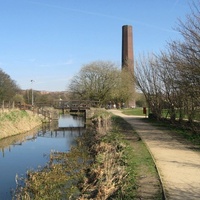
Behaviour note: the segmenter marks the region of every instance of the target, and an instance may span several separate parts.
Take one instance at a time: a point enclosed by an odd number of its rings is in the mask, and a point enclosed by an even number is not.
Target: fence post
[[[2,110],[4,113],[4,99],[2,102]]]
[[[15,107],[15,102],[13,101],[12,105],[12,109],[16,108]]]

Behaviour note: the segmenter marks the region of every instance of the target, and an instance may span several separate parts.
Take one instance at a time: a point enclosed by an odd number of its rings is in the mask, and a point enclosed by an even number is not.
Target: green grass
[[[132,115],[145,116],[145,114],[143,114],[143,109],[142,107],[138,107],[136,108],[132,108],[122,109],[122,113],[128,115]],[[170,114],[168,110],[167,109],[163,109],[162,112],[162,117],[166,118],[170,118]],[[199,122],[200,118],[200,112],[198,113],[196,113],[196,115],[194,119],[194,120],[198,120]],[[180,114],[178,110],[175,111],[176,118],[179,118]],[[183,118],[186,119],[188,119],[188,115],[186,115],[184,114]],[[148,108],[146,108],[146,115],[148,115],[149,111],[148,112]]]
[[[113,116],[112,119],[114,123],[119,129],[120,134],[130,135],[131,139],[126,140],[126,147],[124,153],[124,157],[126,161],[126,168],[128,176],[126,177],[125,182],[123,187],[124,193],[124,199],[135,199],[137,196],[137,177],[142,175],[140,174],[145,174],[150,176],[154,176],[158,178],[159,180],[158,176],[157,171],[155,167],[155,164],[148,150],[143,142],[138,135],[133,129],[131,125],[122,118],[118,116]],[[155,195],[155,199],[162,199],[162,195],[161,186],[160,189]]]
[[[17,120],[22,118],[26,116],[28,116],[27,112],[23,110],[16,110],[12,111],[3,113],[0,114],[0,121],[11,121],[15,122]]]
[[[128,115],[132,115],[145,116],[143,113],[143,108],[141,107],[137,108],[134,108],[124,109],[123,108],[122,113]]]

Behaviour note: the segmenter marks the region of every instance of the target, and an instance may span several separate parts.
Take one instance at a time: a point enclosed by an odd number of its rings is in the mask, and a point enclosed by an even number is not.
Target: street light
[[[32,107],[34,103],[33,96],[33,88],[32,84],[34,81],[35,80],[31,80],[31,93],[32,97],[31,100],[32,98],[31,104],[32,102]]]

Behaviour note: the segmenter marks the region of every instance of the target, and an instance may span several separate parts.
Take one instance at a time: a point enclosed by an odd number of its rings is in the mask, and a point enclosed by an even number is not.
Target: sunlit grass
[[[0,115],[0,139],[15,135],[19,134],[24,133],[31,130],[32,129],[41,124],[41,118],[37,115],[33,114],[31,111],[27,111],[23,110],[22,110],[15,109],[4,112],[1,112]]]
[[[24,117],[27,117],[28,115],[26,111],[24,110],[13,110],[13,111],[2,113],[0,115],[0,121],[11,121],[15,122],[15,121]]]
[[[153,176],[158,177],[157,170],[156,172],[155,164],[150,154],[145,145],[138,135],[133,129],[131,125],[122,118],[118,116],[113,116],[113,120],[116,126],[118,127],[121,134],[119,135],[124,135],[123,137],[127,138],[125,137],[131,138],[131,140],[126,140],[126,146],[124,156],[125,156],[126,164],[126,170],[128,175],[124,181],[123,187],[124,195],[124,199],[135,199],[137,195],[138,184],[137,182],[138,176],[139,176],[146,173]],[[161,186],[160,188],[155,195],[155,199],[162,199],[162,195]],[[133,143],[130,142],[132,141]]]
[[[137,107],[139,108],[133,108],[123,109],[121,110],[123,114],[130,115],[145,116],[145,114],[143,114],[143,108],[141,107]],[[146,109],[146,115],[148,113]]]

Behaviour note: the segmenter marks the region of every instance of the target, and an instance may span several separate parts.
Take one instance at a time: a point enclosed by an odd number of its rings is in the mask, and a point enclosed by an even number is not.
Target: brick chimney
[[[132,26],[127,25],[123,25],[125,26],[122,26],[122,68],[126,68],[132,72],[134,71],[134,66],[133,49],[133,41]]]
[[[122,70],[125,69],[127,69],[134,77],[134,63],[133,46],[133,39],[132,26],[128,25],[124,25],[123,27],[122,25]],[[127,102],[128,106],[134,108],[135,108],[135,85],[133,82],[133,89],[130,95],[131,95],[129,102]]]

